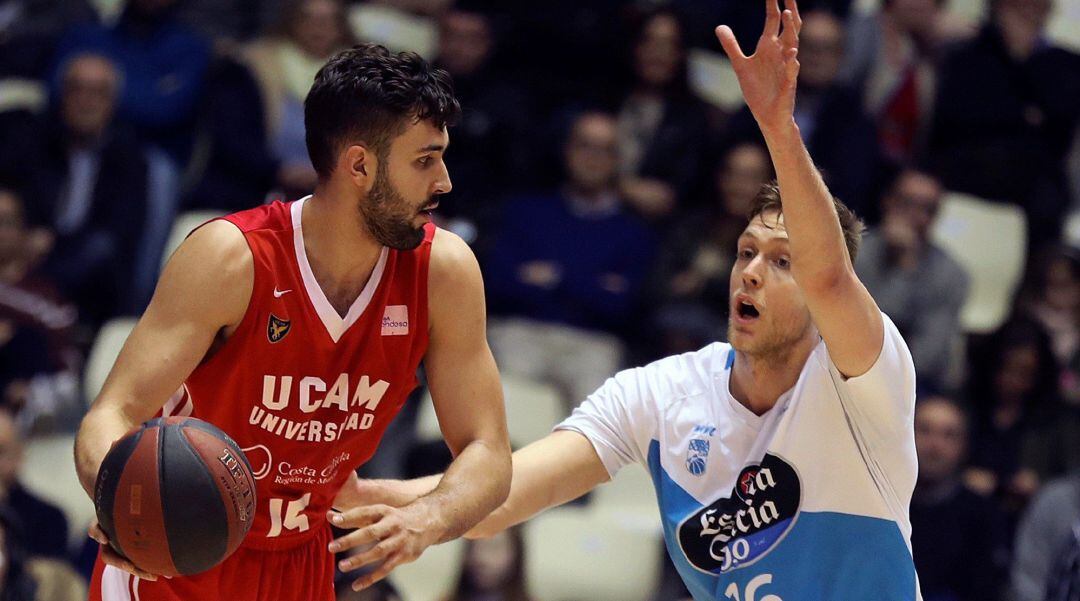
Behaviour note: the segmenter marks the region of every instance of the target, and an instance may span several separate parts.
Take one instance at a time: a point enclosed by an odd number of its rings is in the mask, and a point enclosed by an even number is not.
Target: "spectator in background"
[[[19,474],[23,461],[23,442],[16,426],[14,416],[6,410],[0,410],[0,504],[15,520],[21,532],[25,533],[22,539],[22,546],[31,555],[66,560],[68,556],[68,525],[66,517],[61,510],[28,491],[19,481]]]
[[[821,170],[831,191],[858,215],[872,222],[876,208],[871,205],[875,187],[880,177],[880,156],[875,125],[864,113],[859,94],[840,79],[840,69],[844,60],[845,32],[844,23],[832,13],[820,9],[803,14],[799,53],[800,70],[795,110],[795,120],[817,165]],[[760,135],[750,112],[745,108],[733,117],[729,125],[733,139],[759,139]]]
[[[989,20],[974,39],[953,51],[942,65],[929,148],[931,163],[948,188],[990,199],[1015,203],[1025,208],[1029,221],[1030,241],[1035,245],[1057,238],[1068,201],[1064,162],[1080,112],[1080,56],[1050,45],[1043,35],[1052,0],[989,0]]]
[[[21,413],[23,425],[31,425],[41,414],[56,415],[62,408],[83,409],[77,388],[77,372],[82,362],[70,336],[77,316],[76,309],[62,300],[49,280],[41,275],[37,268],[51,245],[51,235],[43,229],[31,229],[26,226],[22,202],[14,192],[0,188],[0,405]]]
[[[304,124],[304,101],[318,71],[333,54],[349,46],[351,41],[341,0],[289,0],[283,7],[280,20],[273,33],[254,42],[245,51],[245,57],[259,86],[267,140],[272,155],[278,164],[277,179],[286,199],[294,199],[311,193],[318,179],[308,157]]]
[[[535,116],[528,96],[494,72],[493,58],[498,41],[494,23],[489,15],[463,1],[440,17],[438,53],[435,63],[452,75],[455,92],[462,105],[462,117],[454,129],[453,150],[447,154],[445,160],[461,199],[442,203],[439,213],[450,220],[444,225],[471,243],[488,234],[491,222],[498,214],[497,201],[509,194],[528,188],[533,183],[535,155],[531,146],[523,141],[530,138],[529,123]]]
[[[1039,486],[1038,476],[1023,460],[1023,450],[1041,435],[1052,408],[1056,406],[1058,370],[1047,335],[1033,322],[1021,318],[1007,323],[994,335],[985,349],[973,357],[968,398],[972,399],[974,415],[970,461],[964,477],[967,485],[981,494],[999,496],[1012,521]]]
[[[932,111],[936,81],[936,65],[944,45],[970,33],[952,19],[944,8],[945,0],[884,0],[880,11],[853,16],[848,35],[848,48],[844,70],[845,78],[861,92],[865,110],[876,121],[879,145],[885,158],[897,164],[909,163],[925,143]]]
[[[628,206],[647,219],[660,220],[668,217],[699,188],[704,153],[707,146],[709,129],[704,106],[690,91],[687,79],[687,61],[684,28],[677,15],[669,9],[660,9],[642,15],[632,42],[633,85],[618,107],[620,175],[620,191]]]
[[[123,79],[117,114],[134,125],[143,141],[165,151],[175,165],[184,166],[188,159],[197,103],[203,88],[203,80],[210,56],[210,46],[204,38],[178,21],[177,16],[181,0],[128,0],[118,21],[113,25],[85,25],[74,28],[60,41],[57,53],[60,66],[58,81],[63,84],[63,69],[74,55],[94,53],[108,57],[118,65]]]
[[[1047,585],[1055,565],[1071,541],[1075,528],[1080,520],[1080,473],[1075,472],[1068,476],[1047,483],[1034,498],[1021,519],[1017,531],[1011,567],[1011,601],[1060,601],[1047,596]]]
[[[17,77],[31,79],[39,79],[51,65],[56,42],[64,31],[75,24],[95,22],[98,16],[90,2],[86,0],[0,0],[0,77]]]
[[[696,350],[724,335],[726,328],[730,273],[737,240],[746,226],[746,217],[761,186],[773,179],[772,164],[766,148],[751,142],[735,144],[724,154],[715,170],[713,202],[706,209],[689,214],[676,223],[661,250],[656,265],[651,297],[654,304],[658,305],[655,328],[660,338],[660,354],[667,355]]]
[[[530,601],[526,582],[525,569],[524,544],[520,526],[502,531],[488,539],[467,540],[462,570],[455,591],[445,601]]]
[[[11,158],[14,164],[2,169],[19,177],[30,222],[47,225],[55,234],[55,246],[45,268],[65,296],[77,303],[86,322],[95,325],[117,314],[133,312],[141,308],[131,289],[136,258],[145,221],[148,187],[148,167],[133,132],[122,122],[114,120],[114,111],[123,83],[112,61],[99,54],[70,55],[61,70],[61,86],[56,110],[35,121],[28,121],[11,137],[19,141],[20,152]]]
[[[952,347],[961,335],[959,315],[967,294],[967,275],[963,268],[943,250],[930,241],[930,231],[937,213],[943,192],[940,182],[928,174],[908,168],[899,174],[882,200],[882,219],[879,227],[867,233],[855,264],[858,275],[884,312],[890,316],[909,344],[921,388],[940,391],[948,388],[947,376],[952,362]]]
[[[545,195],[519,197],[508,202],[486,262],[485,277],[490,307],[494,316],[489,325],[490,343],[503,372],[552,382],[561,389],[569,407],[581,401],[619,367],[623,346],[616,334],[625,333],[639,303],[643,281],[652,259],[654,243],[649,230],[637,218],[624,212],[617,190],[617,125],[612,115],[587,111],[576,118],[564,148],[566,183],[558,190]]]
[[[961,480],[960,475],[967,444],[968,426],[966,413],[954,400],[943,397],[929,397],[917,403],[915,411],[915,441],[919,467],[918,477],[911,501],[911,545],[924,601],[993,601],[1000,598],[1006,541],[1001,534],[1001,518],[992,502],[967,488]]]

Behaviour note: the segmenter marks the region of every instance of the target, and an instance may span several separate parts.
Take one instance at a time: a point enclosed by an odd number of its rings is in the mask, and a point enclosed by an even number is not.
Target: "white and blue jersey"
[[[655,485],[668,552],[696,601],[913,601],[921,600],[910,549],[909,504],[917,473],[913,428],[915,377],[911,354],[893,322],[883,315],[885,335],[881,354],[867,374],[846,380],[835,367],[823,342],[812,351],[794,387],[759,417],[734,399],[728,389],[735,352],[728,344],[715,343],[696,352],[669,357],[640,368],[620,372],[594,393],[559,427],[586,435],[611,475],[633,461],[648,467]]]

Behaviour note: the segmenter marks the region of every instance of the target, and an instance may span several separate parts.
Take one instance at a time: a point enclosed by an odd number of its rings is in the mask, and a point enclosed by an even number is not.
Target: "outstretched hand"
[[[772,128],[781,127],[793,119],[796,83],[799,67],[797,58],[799,37],[802,22],[795,0],[784,0],[785,10],[781,11],[777,0],[765,0],[766,18],[764,29],[753,54],[748,57],[743,54],[730,27],[723,25],[716,28],[716,34],[736,73],[745,101],[765,134]]]

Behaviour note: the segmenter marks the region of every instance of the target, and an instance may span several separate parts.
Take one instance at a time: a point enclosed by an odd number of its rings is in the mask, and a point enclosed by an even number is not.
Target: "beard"
[[[734,322],[729,320],[728,329],[728,340],[736,350],[752,358],[769,360],[781,364],[789,354],[795,350],[799,341],[807,335],[807,330],[812,327],[812,321],[808,314],[804,320],[791,319],[788,323],[779,323],[759,324],[754,338],[749,341],[736,343],[738,335],[734,326]],[[761,328],[760,325],[768,325],[768,328]]]
[[[373,186],[366,199],[362,199],[358,206],[362,218],[370,234],[378,243],[396,250],[412,250],[420,245],[424,237],[423,227],[414,226],[413,221],[417,215],[411,206],[389,181],[389,175],[385,161],[380,161]],[[431,199],[423,205],[429,204]]]

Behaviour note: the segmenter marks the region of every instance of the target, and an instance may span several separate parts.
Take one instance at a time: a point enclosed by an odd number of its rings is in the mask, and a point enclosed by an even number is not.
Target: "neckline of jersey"
[[[371,301],[383,275],[388,256],[388,248],[384,246],[377,262],[365,286],[352,304],[343,318],[329,301],[315,278],[308,259],[304,243],[302,224],[302,211],[304,203],[311,198],[309,195],[294,202],[290,209],[293,232],[294,249],[306,295],[333,342],[337,343],[344,334],[360,317]]]

